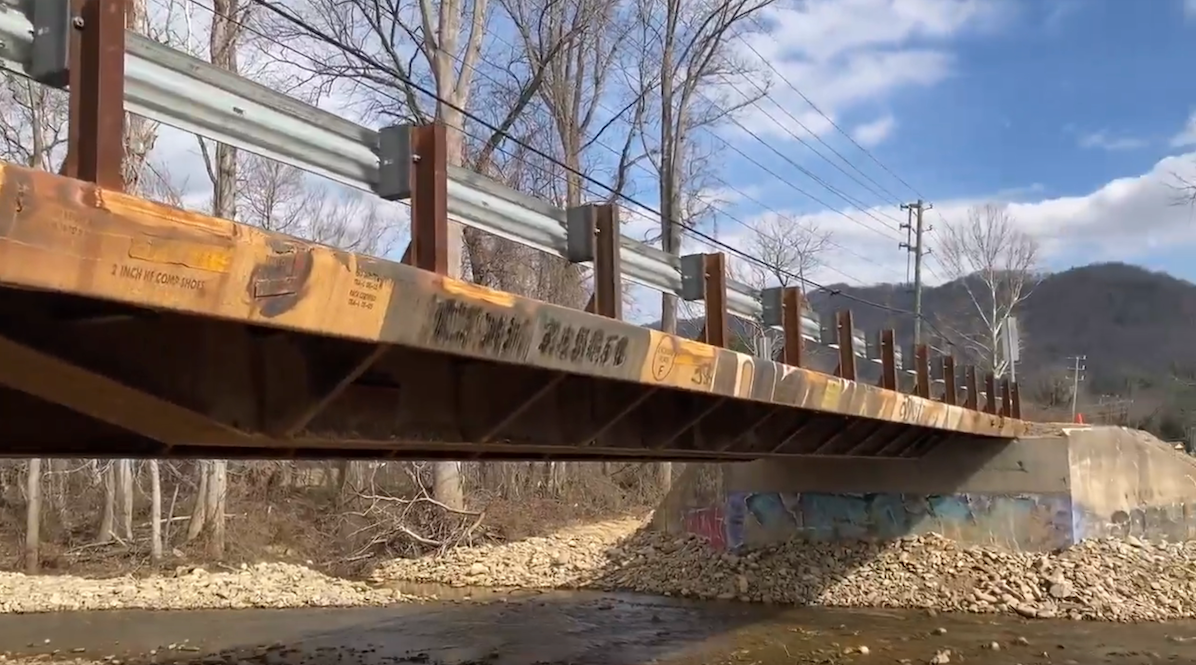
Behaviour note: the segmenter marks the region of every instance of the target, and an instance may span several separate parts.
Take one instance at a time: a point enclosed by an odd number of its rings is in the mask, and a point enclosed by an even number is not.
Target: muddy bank
[[[8,663],[36,662],[121,662],[127,664],[262,665],[419,663],[449,665],[644,665],[707,665],[713,663],[771,665],[859,663],[978,663],[985,665],[1052,663],[1138,665],[1196,661],[1196,622],[1125,625],[1046,620],[1028,621],[1013,616],[933,615],[925,611],[798,609],[725,602],[704,602],[586,593],[549,592],[538,596],[509,598],[507,602],[407,605],[388,608],[164,612],[120,611],[13,616],[0,622],[0,649]]]

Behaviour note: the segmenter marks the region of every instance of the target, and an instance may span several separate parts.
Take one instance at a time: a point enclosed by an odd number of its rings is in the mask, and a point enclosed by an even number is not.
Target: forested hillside
[[[1080,401],[1091,412],[1115,412],[1112,417],[1133,420],[1172,438],[1179,438],[1188,419],[1189,403],[1196,405],[1196,343],[1196,284],[1162,273],[1120,263],[1100,263],[1044,275],[1018,311],[1023,350],[1017,373],[1027,397],[1054,407],[1070,401],[1071,356],[1087,356]],[[826,319],[838,309],[851,308],[857,328],[869,331],[894,327],[902,344],[912,344],[914,318],[899,312],[913,310],[913,291],[908,285],[883,284],[867,287],[831,285],[840,294],[814,293],[809,297],[816,311]],[[937,344],[954,336],[954,330],[966,329],[975,311],[962,284],[957,281],[924,290],[925,334]],[[834,358],[819,353],[814,367],[826,370],[834,367]],[[701,321],[684,321],[681,334],[696,335]],[[747,326],[736,326],[739,337],[751,337]],[[891,310],[863,304],[860,300],[885,306]],[[1125,408],[1109,410],[1109,404],[1118,404]]]

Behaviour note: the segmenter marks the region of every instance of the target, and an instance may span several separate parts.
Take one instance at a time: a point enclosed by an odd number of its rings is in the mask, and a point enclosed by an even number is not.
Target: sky
[[[970,207],[992,202],[1004,203],[1019,227],[1040,241],[1042,269],[1058,270],[1099,261],[1124,261],[1196,281],[1196,211],[1178,204],[1176,183],[1186,175],[1196,182],[1196,80],[1189,67],[1196,59],[1196,0],[781,0],[763,16],[767,31],[736,40],[737,53],[754,62],[759,76],[735,83],[735,92],[754,96],[767,86],[767,97],[701,138],[720,166],[704,196],[718,207],[701,229],[727,245],[750,251],[753,225],[763,216],[809,217],[833,234],[833,245],[813,281],[864,284],[907,280],[909,253],[898,246],[906,237],[897,225],[906,219],[897,204],[923,198],[935,206],[927,214],[927,282],[940,283],[948,275],[933,253],[940,227],[961,221]],[[195,158],[194,141],[167,134],[159,152],[174,162]],[[651,221],[629,213],[626,235],[649,236]],[[655,205],[646,175],[638,183],[636,200]],[[651,298],[636,297],[641,316],[653,316]],[[697,240],[689,239],[686,251],[709,251]]]

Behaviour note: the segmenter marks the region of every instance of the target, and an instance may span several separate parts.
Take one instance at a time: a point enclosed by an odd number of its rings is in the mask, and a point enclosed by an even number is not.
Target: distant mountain
[[[1154,404],[1178,382],[1196,386],[1196,284],[1168,275],[1121,263],[1100,263],[1046,275],[1017,313],[1024,350],[1017,371],[1022,386],[1065,378],[1069,356],[1087,355],[1084,392],[1091,395],[1156,396],[1150,400]],[[810,296],[812,307],[827,321],[839,309],[851,309],[856,327],[868,332],[892,327],[902,345],[913,343],[913,317],[852,301],[851,297],[904,311],[913,310],[913,292],[907,285],[884,284],[866,287],[829,285],[842,295],[815,293]],[[924,324],[924,335],[951,335],[948,327],[964,327],[973,314],[965,287],[958,281],[923,290],[923,311],[932,325]],[[827,371],[834,370],[834,352],[817,352],[813,367]],[[679,326],[681,334],[692,337],[701,329],[701,320],[686,320]],[[747,325],[737,324],[732,332],[749,337]]]

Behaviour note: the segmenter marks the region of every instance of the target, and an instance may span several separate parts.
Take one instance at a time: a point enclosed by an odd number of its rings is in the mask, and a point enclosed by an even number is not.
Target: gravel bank
[[[919,608],[980,613],[1014,613],[1027,617],[1127,621],[1196,618],[1196,544],[1151,544],[1136,540],[1087,542],[1057,554],[1013,553],[987,548],[960,546],[939,536],[913,537],[882,545],[871,543],[832,544],[794,543],[738,556],[714,551],[698,538],[635,532],[634,523],[623,523],[492,547],[459,549],[439,558],[393,561],[377,569],[375,581],[402,580],[458,585],[627,590],[698,598],[847,607]]]
[[[28,613],[83,610],[124,609],[230,609],[363,606],[384,605],[417,599],[392,590],[330,577],[302,566],[272,563],[245,566],[233,572],[209,572],[202,568],[179,569],[174,576],[132,577],[89,579],[72,576],[29,576],[17,573],[0,573],[0,613]]]
[[[1056,554],[1012,553],[988,548],[964,547],[937,536],[907,538],[895,543],[791,544],[738,555],[713,551],[703,539],[643,532],[641,520],[628,519],[567,530],[555,535],[493,546],[457,549],[441,557],[391,561],[376,569],[371,584],[328,577],[305,567],[286,564],[259,564],[228,572],[210,572],[202,568],[181,569],[172,576],[104,579],[0,573],[0,614],[109,609],[208,609],[373,606],[422,600],[380,585],[403,580],[456,586],[629,590],[666,595],[751,602],[850,607],[924,608],[928,610],[1018,614],[1027,617],[1131,621],[1196,618],[1196,544],[1152,544],[1139,541],[1091,541]]]

